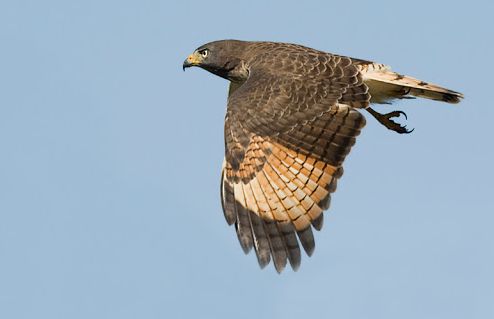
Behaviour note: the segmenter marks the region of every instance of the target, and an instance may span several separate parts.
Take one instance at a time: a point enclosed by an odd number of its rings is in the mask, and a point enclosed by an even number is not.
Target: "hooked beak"
[[[193,66],[197,66],[201,63],[202,59],[200,54],[196,51],[188,56],[186,60],[184,61],[183,65],[183,69],[185,72],[185,69]]]

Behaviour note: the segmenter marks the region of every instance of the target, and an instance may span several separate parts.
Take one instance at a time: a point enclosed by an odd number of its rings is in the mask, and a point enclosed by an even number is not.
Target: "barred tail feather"
[[[408,76],[396,73],[390,70],[389,67],[381,64],[367,65],[361,66],[361,70],[365,83],[368,85],[371,96],[371,103],[386,103],[393,99],[406,98],[412,96],[424,98],[456,104],[463,98],[463,94],[452,90]]]

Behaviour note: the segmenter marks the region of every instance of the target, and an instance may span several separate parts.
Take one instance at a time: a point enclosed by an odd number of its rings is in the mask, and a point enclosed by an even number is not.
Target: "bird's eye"
[[[209,54],[209,50],[207,49],[203,49],[205,50],[202,50],[199,52],[203,58],[206,58]]]

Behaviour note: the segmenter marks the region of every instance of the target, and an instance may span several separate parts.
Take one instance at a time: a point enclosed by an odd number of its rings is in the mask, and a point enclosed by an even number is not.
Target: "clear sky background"
[[[120,318],[449,318],[494,318],[494,215],[493,82],[493,1],[235,1],[5,1],[0,2],[0,318]],[[272,265],[261,271],[253,254],[244,256],[232,227],[228,227],[222,215],[219,192],[227,82],[196,68],[182,72],[183,59],[202,43],[225,38],[295,42],[323,50],[391,64],[395,70],[463,92],[467,98],[457,106],[419,99],[377,108],[382,111],[401,109],[409,114],[407,125],[416,129],[410,136],[398,135],[380,126],[371,118],[345,164],[345,171],[322,231],[316,234],[316,250],[312,258],[304,258],[298,273],[288,269],[279,276]]]

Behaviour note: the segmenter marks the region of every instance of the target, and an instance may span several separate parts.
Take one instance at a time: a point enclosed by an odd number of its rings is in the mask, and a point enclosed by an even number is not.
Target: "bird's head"
[[[189,55],[183,64],[183,69],[195,66],[202,68],[216,75],[230,80],[234,80],[238,77],[246,77],[245,71],[245,67],[243,59],[243,53],[247,44],[247,42],[235,40],[222,40],[205,44],[196,49],[193,53]]]

